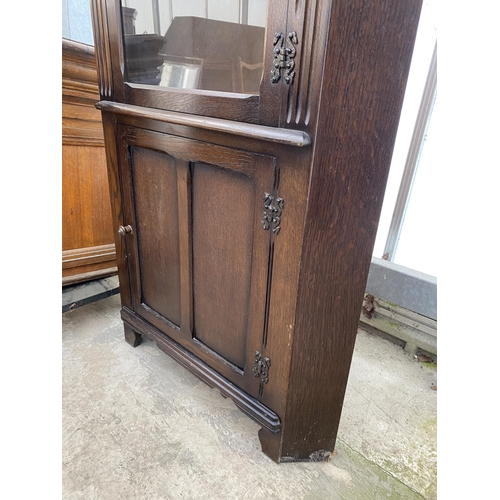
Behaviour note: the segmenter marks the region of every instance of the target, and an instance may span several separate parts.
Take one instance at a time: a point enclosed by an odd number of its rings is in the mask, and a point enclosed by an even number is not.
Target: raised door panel
[[[275,158],[130,127],[123,127],[125,140],[121,152],[121,173],[124,195],[124,224],[131,226],[133,232],[126,236],[128,265],[134,311],[156,328],[187,349],[220,374],[254,396],[259,394],[259,381],[253,374],[256,350],[262,350],[271,240],[270,233],[262,227],[264,194],[272,191],[275,181]]]
[[[255,195],[253,179],[240,173],[197,162],[192,171],[192,209],[194,332],[194,337],[241,369],[245,366],[247,330],[249,316]]]
[[[144,148],[134,147],[130,149],[135,212],[135,225],[140,283],[138,283],[140,292],[135,297],[136,308],[143,308],[157,317],[163,318],[178,329],[181,323],[179,237],[179,221],[177,194],[177,172],[175,159],[167,154]]]

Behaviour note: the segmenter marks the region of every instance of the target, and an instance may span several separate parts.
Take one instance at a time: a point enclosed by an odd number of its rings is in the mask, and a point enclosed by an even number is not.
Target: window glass
[[[62,5],[62,37],[71,40],[83,43],[89,45],[94,45],[90,5],[89,0],[63,0]]]
[[[243,93],[258,93],[263,73],[263,62],[267,0],[122,0],[122,19],[125,43],[126,75],[127,82],[167,87]]]

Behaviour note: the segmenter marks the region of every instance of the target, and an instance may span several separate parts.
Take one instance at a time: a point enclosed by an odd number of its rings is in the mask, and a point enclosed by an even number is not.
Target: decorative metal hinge
[[[285,67],[285,74],[284,79],[287,84],[292,84],[295,76],[295,70],[294,72],[295,63],[294,59],[296,54],[296,50],[295,46],[298,42],[296,31],[288,33],[287,41],[285,42],[284,36],[281,32],[277,32],[273,40],[273,51],[274,55],[273,68],[274,68],[271,72],[271,83],[275,84],[281,79],[281,70]]]
[[[255,359],[254,364],[253,373],[256,378],[260,378],[261,384],[267,384],[269,379],[268,374],[269,368],[271,363],[270,358],[266,357],[262,358],[261,352],[257,351],[255,353]]]
[[[281,198],[277,198],[273,204],[274,199],[272,195],[268,193],[265,193],[264,200],[264,207],[263,218],[261,222],[263,227],[267,232],[270,228],[275,235],[279,234],[280,229],[281,217],[284,204],[284,200]]]

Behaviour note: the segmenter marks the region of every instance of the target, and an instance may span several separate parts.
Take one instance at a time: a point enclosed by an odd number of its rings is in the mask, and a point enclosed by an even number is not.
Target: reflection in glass
[[[160,73],[160,86],[182,88],[194,89],[198,88],[202,64],[202,60],[193,58],[180,58],[176,59],[172,57],[166,57],[161,67],[159,67]]]
[[[263,73],[263,59],[267,0],[122,0],[122,19],[125,45],[126,75],[127,82],[175,88],[197,89],[245,93],[258,93]]]

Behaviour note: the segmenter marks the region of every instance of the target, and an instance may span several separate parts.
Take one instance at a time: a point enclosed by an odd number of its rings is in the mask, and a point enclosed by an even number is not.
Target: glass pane
[[[267,5],[267,0],[122,0],[122,18],[125,43],[126,77],[128,82],[167,87],[246,93],[258,93],[263,74],[265,29]]]

